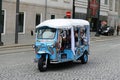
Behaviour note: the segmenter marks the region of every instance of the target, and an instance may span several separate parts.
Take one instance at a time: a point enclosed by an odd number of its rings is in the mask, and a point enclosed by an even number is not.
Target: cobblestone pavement
[[[17,51],[15,48],[16,52],[13,53],[12,50],[10,53],[12,54],[0,54],[0,80],[120,80],[120,41],[119,43],[120,38],[116,38],[112,40],[99,41],[93,42],[91,44],[91,54],[89,57],[89,61],[87,64],[75,63],[69,63],[54,65],[50,66],[50,68],[45,72],[39,72],[39,70],[37,68],[37,64],[33,62],[34,56],[34,52],[31,47],[31,50],[26,49],[26,51],[21,49],[21,51]],[[6,50],[6,52],[9,52],[9,50]]]

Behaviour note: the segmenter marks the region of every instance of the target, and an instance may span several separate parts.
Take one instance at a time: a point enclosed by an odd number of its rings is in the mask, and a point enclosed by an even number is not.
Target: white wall
[[[29,3],[35,5],[33,4],[41,5],[45,5],[45,2],[47,1],[47,6],[59,8],[72,9],[72,5],[71,5],[73,0],[25,0],[20,0],[21,3]],[[16,0],[3,0],[5,1],[9,1],[16,2]]]

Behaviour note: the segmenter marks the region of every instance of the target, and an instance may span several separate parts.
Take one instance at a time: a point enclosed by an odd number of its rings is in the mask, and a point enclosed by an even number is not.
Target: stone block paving
[[[119,52],[120,52],[119,48],[112,50],[111,51],[112,47],[108,46],[110,47],[110,49],[104,50],[104,48],[100,49],[100,46],[96,46],[95,43],[91,46],[91,53],[93,53],[89,56],[89,60],[87,64],[75,63],[68,63],[56,65],[51,65],[46,72],[39,72],[39,70],[37,68],[37,64],[33,62],[34,55],[34,51],[27,51],[25,52],[21,50],[21,52],[18,52],[10,54],[0,54],[0,80],[120,80],[120,56]]]
[[[95,52],[97,51],[93,50],[92,55],[89,56],[89,61],[88,63],[83,65],[84,64],[78,63],[68,63],[55,65],[51,65],[47,71],[45,72],[39,72],[39,70],[37,68],[37,64],[35,63],[33,63],[33,59],[34,53],[33,51],[17,53],[12,54],[0,55],[0,80],[120,80],[120,54],[114,53],[115,54],[109,53],[104,54],[102,50],[101,54]]]

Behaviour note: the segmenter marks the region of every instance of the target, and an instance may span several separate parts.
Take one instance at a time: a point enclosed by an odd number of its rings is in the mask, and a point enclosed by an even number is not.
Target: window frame
[[[2,35],[5,35],[6,31],[6,10],[4,9],[1,10],[4,11],[4,22],[3,31]]]
[[[23,26],[23,32],[18,32],[18,34],[25,34],[25,28],[26,16],[26,12],[24,11],[20,11],[19,14],[22,13],[24,14],[24,18],[22,19],[24,19]]]
[[[36,16],[39,15],[40,15],[40,20],[39,25],[42,21],[42,14],[40,13],[36,13],[35,18],[35,26],[37,26],[36,23]]]

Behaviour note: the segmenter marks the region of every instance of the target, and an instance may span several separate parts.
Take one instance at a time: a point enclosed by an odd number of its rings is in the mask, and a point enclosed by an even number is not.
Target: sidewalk
[[[35,40],[35,35],[31,36],[30,34],[24,34],[26,35],[20,34],[18,36],[18,44],[15,44],[15,41],[14,34],[6,34],[8,35],[3,35],[2,38],[2,40],[4,44],[3,46],[0,46],[0,49],[5,48],[11,48],[18,47],[27,46],[31,46],[31,48],[33,43],[34,45]]]
[[[17,47],[30,46],[32,47],[33,43],[34,45],[35,39],[35,35],[33,36],[29,36],[27,37],[23,35],[21,36],[19,36],[18,44],[13,43],[9,44],[10,43],[6,44],[2,45],[4,46],[0,46],[0,49],[5,48],[12,48]],[[108,38],[110,36],[103,36],[101,35],[98,37],[95,36],[96,33],[95,32],[91,32],[90,35],[91,36],[90,40],[92,41],[99,40],[104,38]],[[6,41],[10,42],[7,40],[6,40]]]

